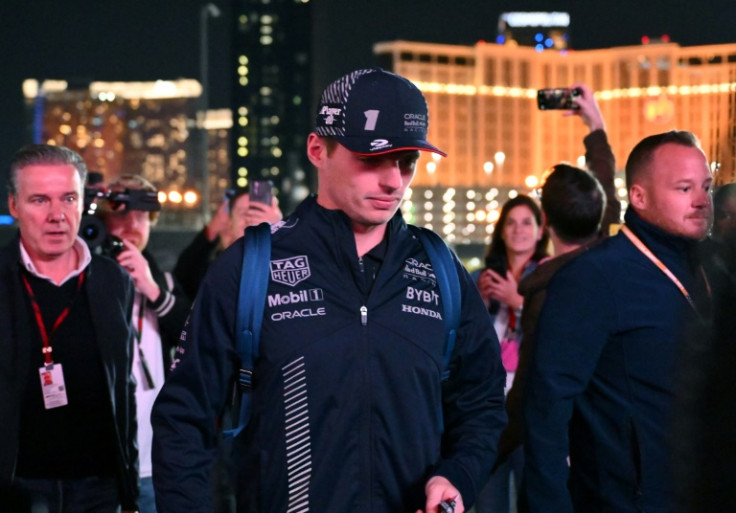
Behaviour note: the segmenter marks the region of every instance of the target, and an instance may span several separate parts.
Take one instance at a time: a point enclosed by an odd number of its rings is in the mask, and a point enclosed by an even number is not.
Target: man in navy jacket
[[[244,449],[239,456],[238,511],[393,512],[438,511],[440,501],[455,502],[455,513],[463,513],[486,478],[495,458],[497,439],[506,422],[503,401],[504,370],[500,362],[498,342],[482,301],[466,271],[455,261],[461,292],[461,320],[448,380],[443,381],[445,334],[441,293],[425,250],[405,224],[398,209],[415,171],[420,149],[444,154],[426,141],[428,108],[421,92],[408,80],[377,68],[355,71],[328,86],[322,97],[314,132],[308,136],[307,154],[319,173],[319,194],[304,201],[290,217],[272,227],[272,247],[267,301],[260,343],[260,357],[255,361],[252,417],[242,439]],[[154,483],[160,513],[210,511],[207,472],[213,457],[215,417],[222,411],[235,376],[237,361],[233,332],[244,245],[242,238],[215,261],[198,293],[175,367],[154,406]]]
[[[669,435],[680,339],[684,331],[708,320],[710,303],[705,276],[692,259],[694,246],[707,235],[712,220],[711,175],[705,155],[692,133],[674,131],[645,138],[633,150],[625,166],[630,202],[622,232],[577,257],[559,271],[551,281],[538,324],[527,388],[525,452],[526,458],[522,503],[533,512],[673,511]]]

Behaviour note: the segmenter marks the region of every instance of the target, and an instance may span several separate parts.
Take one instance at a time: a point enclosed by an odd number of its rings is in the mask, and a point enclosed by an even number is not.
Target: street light
[[[203,186],[202,191],[203,221],[206,222],[209,216],[210,204],[209,177],[208,146],[208,136],[206,124],[206,117],[209,106],[209,79],[208,74],[209,70],[208,61],[208,18],[218,18],[221,14],[220,10],[214,3],[209,3],[201,7],[200,12],[200,77],[202,88],[202,93],[200,99],[200,114],[201,146],[202,172]]]

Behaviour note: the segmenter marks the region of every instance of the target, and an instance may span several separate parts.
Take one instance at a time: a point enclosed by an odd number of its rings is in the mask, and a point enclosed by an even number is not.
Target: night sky
[[[28,142],[23,111],[22,81],[27,78],[53,78],[84,82],[92,80],[127,80],[150,81],[158,79],[199,78],[199,11],[208,2],[201,0],[122,0],[117,2],[94,0],[1,0],[0,5],[0,136],[0,179],[4,184],[7,165],[15,149]],[[512,10],[567,11],[571,16],[571,47],[579,49],[634,45],[646,34],[652,37],[668,34],[672,41],[685,46],[736,42],[736,0],[688,1],[580,0],[576,1],[408,0],[313,0],[315,84],[319,88],[348,70],[373,64],[372,43],[398,39],[455,44],[473,44],[479,40],[494,41],[499,13]],[[223,15],[209,22],[211,108],[227,107],[229,99],[230,0],[215,0]]]

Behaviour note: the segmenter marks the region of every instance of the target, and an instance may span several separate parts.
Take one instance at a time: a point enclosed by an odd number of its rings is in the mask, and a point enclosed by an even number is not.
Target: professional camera
[[[152,212],[161,210],[161,205],[156,192],[140,189],[108,190],[88,186],[84,191],[84,210],[79,229],[79,234],[93,252],[98,252],[114,258],[122,252],[124,248],[122,240],[108,233],[103,219],[100,214],[100,209],[109,212],[118,212],[122,210],[138,210]]]

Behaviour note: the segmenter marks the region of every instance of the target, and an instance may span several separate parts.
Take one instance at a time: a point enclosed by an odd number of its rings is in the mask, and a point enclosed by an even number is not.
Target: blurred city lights
[[[536,187],[539,183],[539,179],[535,176],[534,175],[530,175],[525,178],[525,185],[529,188],[531,189]]]
[[[184,201],[187,205],[194,205],[198,200],[198,196],[196,192],[192,191],[186,191],[183,197]]]

